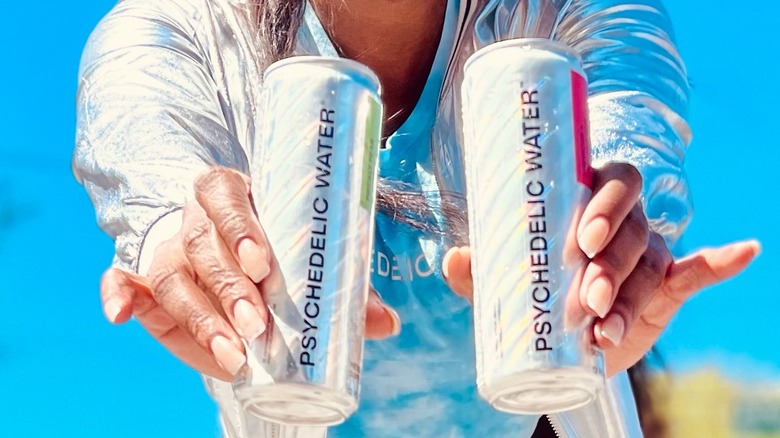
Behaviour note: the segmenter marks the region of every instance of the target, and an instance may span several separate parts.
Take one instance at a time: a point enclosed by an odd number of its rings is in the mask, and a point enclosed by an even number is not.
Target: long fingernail
[[[244,238],[238,245],[238,254],[240,263],[243,271],[254,283],[258,283],[267,276],[270,270],[265,252],[255,242],[248,238]]]
[[[600,332],[602,336],[611,342],[614,346],[618,346],[622,342],[625,329],[625,323],[621,315],[613,314],[602,321]]]
[[[241,335],[247,342],[251,342],[258,337],[266,330],[266,325],[258,311],[252,303],[244,299],[239,299],[234,306],[234,317]]]
[[[232,375],[236,375],[241,368],[246,362],[246,356],[239,350],[226,338],[222,336],[215,336],[210,344],[212,352],[219,365],[226,371]]]
[[[449,266],[448,268],[449,261],[452,256],[457,250],[456,248],[450,248],[445,254],[445,255],[442,260],[442,274],[445,280],[447,280],[449,276]]]
[[[586,298],[587,304],[600,318],[604,318],[609,310],[612,293],[612,286],[610,282],[602,276],[598,276],[591,284],[588,288]]]
[[[596,255],[605,244],[610,230],[609,223],[604,217],[597,217],[588,224],[586,226],[578,236],[578,243],[583,252],[591,259]]]
[[[121,305],[116,302],[110,299],[104,306],[104,311],[108,320],[113,323],[115,322],[118,316],[122,309]]]
[[[396,311],[390,307],[383,304],[385,310],[392,320],[392,333],[391,331],[392,336],[396,336],[400,334],[401,330],[401,322],[400,317]]]

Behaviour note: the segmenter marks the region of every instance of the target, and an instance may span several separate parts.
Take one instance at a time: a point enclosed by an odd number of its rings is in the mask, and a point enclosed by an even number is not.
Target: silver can
[[[575,408],[591,401],[604,385],[603,362],[592,341],[592,320],[579,303],[579,289],[587,259],[576,243],[576,227],[588,198],[592,179],[587,106],[587,82],[578,56],[565,46],[544,39],[517,39],[494,44],[478,51],[466,62],[463,86],[463,123],[472,261],[478,392],[497,410],[521,414],[553,413]]]
[[[376,176],[382,114],[378,79],[368,68],[354,61],[321,57],[295,57],[272,64],[265,73],[260,146],[253,164],[254,196],[257,212],[277,260],[283,278],[268,278],[262,285],[273,319],[266,333],[248,346],[248,365],[234,383],[235,396],[249,414],[277,423],[311,426],[325,426],[341,423],[357,409],[364,340],[365,311],[369,286],[375,207]]]

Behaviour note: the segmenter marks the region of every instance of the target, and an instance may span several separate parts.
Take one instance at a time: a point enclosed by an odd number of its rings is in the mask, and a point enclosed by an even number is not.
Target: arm
[[[253,35],[236,14],[220,13],[204,17],[219,3],[197,0],[197,6],[185,6],[189,0],[124,0],[102,21],[90,39],[84,54],[78,98],[78,129],[74,169],[95,204],[101,227],[116,240],[116,269],[108,269],[100,286],[104,310],[110,322],[123,323],[133,316],[158,341],[187,364],[208,375],[229,381],[247,360],[241,338],[250,341],[262,334],[271,320],[262,296],[264,285],[281,282],[281,272],[253,209],[246,149],[252,148],[255,87],[260,84]],[[397,325],[391,312],[377,298],[369,302],[367,335],[386,336]]]
[[[687,112],[688,86],[684,67],[672,41],[671,24],[659,0],[527,0],[489,0],[474,22],[474,44],[479,48],[496,41],[524,37],[553,38],[571,47],[581,55],[589,82],[592,160],[598,169],[608,162],[621,162],[633,165],[643,176],[642,200],[651,228],[671,244],[679,237],[690,219],[691,202],[683,168],[684,151],[691,138],[690,130],[684,118]]]
[[[195,38],[194,11],[184,10],[173,2],[151,7],[144,2],[126,1],[120,3],[98,26],[89,39],[82,58],[77,103],[77,138],[73,164],[76,177],[85,187],[96,209],[99,224],[116,242],[115,265],[135,272],[147,232],[166,215],[179,210],[189,200],[194,199],[193,180],[211,166],[222,165],[248,173],[247,157],[237,139],[228,129],[220,104],[220,93],[209,72],[206,57]]]
[[[690,217],[691,205],[683,169],[683,152],[690,139],[690,131],[684,119],[687,110],[688,86],[683,65],[673,45],[670,22],[658,0],[619,1],[615,0],[489,0],[474,23],[474,45],[477,49],[496,41],[522,37],[554,38],[575,49],[582,57],[590,85],[591,132],[594,164],[597,168],[594,193],[585,210],[578,232],[578,243],[590,260],[584,274],[579,296],[582,308],[595,317],[594,339],[605,351],[610,375],[632,365],[650,348],[683,303],[701,289],[734,276],[746,267],[759,251],[759,244],[753,241],[699,251],[681,260],[673,260],[667,248],[682,232]],[[471,283],[468,255],[460,251],[445,259],[451,264],[448,280],[457,293],[470,297]]]
[[[680,235],[690,219],[692,207],[683,165],[685,148],[690,141],[691,133],[686,120],[689,89],[684,65],[674,45],[670,21],[659,0],[636,0],[631,2],[616,0],[572,0],[563,12],[554,37],[572,47],[581,55],[589,83],[593,163],[597,168],[610,161],[629,163],[639,170],[643,178],[642,201],[651,229],[663,236],[668,243],[674,242]]]
[[[196,232],[211,227],[207,211],[221,210],[197,201],[196,182],[216,192],[206,198],[226,200],[229,189],[245,190],[240,175],[232,175],[231,184],[212,184],[217,179],[206,171],[224,166],[246,173],[249,168],[244,150],[229,128],[221,104],[224,98],[212,75],[204,42],[195,37],[200,33],[197,8],[184,1],[123,0],[100,22],[88,41],[82,57],[77,103],[77,134],[73,165],[75,176],[85,187],[94,205],[100,227],[115,240],[115,266],[122,270],[108,270],[100,283],[104,312],[112,323],[126,322],[132,314],[145,329],[171,352],[196,369],[227,380],[245,361],[243,347],[234,327],[242,327],[244,336],[261,331],[264,306],[252,282],[236,270],[233,258],[217,257],[200,241],[213,239],[208,233]],[[233,280],[232,287],[223,287],[215,297],[223,298],[224,314],[216,313],[201,289],[208,291],[209,275],[194,276],[194,265],[210,263]],[[251,216],[246,191],[242,202],[236,202],[230,210]],[[259,242],[259,224],[253,231],[255,242]],[[193,252],[206,256],[198,260],[190,260]],[[137,276],[126,271],[134,271],[150,277]],[[248,230],[255,224],[246,220]]]

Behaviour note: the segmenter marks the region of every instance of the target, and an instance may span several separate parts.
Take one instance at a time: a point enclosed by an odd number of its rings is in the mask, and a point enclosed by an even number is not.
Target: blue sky
[[[156,437],[213,437],[217,429],[213,406],[202,390],[198,376],[177,362],[133,324],[113,328],[102,317],[98,294],[99,275],[110,262],[111,242],[95,227],[92,207],[70,174],[70,155],[73,147],[74,101],[79,54],[90,30],[113,3],[105,0],[74,3],[44,0],[32,3],[12,2],[4,5],[0,20],[0,41],[4,41],[0,81],[3,99],[0,138],[0,383],[0,423],[9,436]],[[741,277],[706,291],[686,305],[659,345],[672,371],[684,371],[704,366],[716,366],[736,379],[780,381],[780,349],[774,331],[778,329],[778,291],[773,274],[780,265],[780,235],[775,229],[780,206],[780,179],[775,116],[780,98],[780,51],[768,32],[776,27],[780,4],[769,0],[751,2],[751,8],[737,7],[728,0],[713,0],[705,11],[694,2],[667,1],[694,87],[691,122],[696,137],[686,160],[696,203],[695,218],[682,243],[682,251],[750,237],[760,238],[765,248],[760,258]]]
[[[682,369],[713,363],[735,378],[745,379],[772,374],[780,383],[780,348],[773,332],[779,327],[778,314],[780,299],[774,275],[780,262],[780,234],[777,230],[777,218],[780,211],[780,173],[777,168],[780,163],[780,151],[776,134],[778,109],[774,108],[780,98],[780,51],[770,37],[770,29],[776,27],[780,4],[767,0],[752,1],[749,7],[736,6],[732,1],[709,1],[705,11],[701,2],[667,1],[667,6],[673,18],[680,49],[686,61],[693,88],[690,122],[694,130],[694,139],[687,155],[687,170],[693,189],[695,208],[694,219],[682,242],[684,251],[754,236],[763,243],[763,252],[753,265],[737,279],[705,291],[686,305],[660,344],[661,350],[673,368]],[[756,373],[745,373],[744,367],[752,363]]]

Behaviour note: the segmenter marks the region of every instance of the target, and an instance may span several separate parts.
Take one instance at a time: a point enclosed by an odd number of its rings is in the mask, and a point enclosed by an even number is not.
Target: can
[[[335,58],[305,56],[289,58],[272,64],[265,72],[262,98],[260,143],[252,170],[255,207],[282,274],[282,279],[268,279],[260,285],[273,320],[265,334],[247,345],[248,365],[233,384],[236,398],[247,413],[276,423],[306,426],[327,426],[341,423],[357,409],[364,340],[365,314],[370,278],[370,263],[372,250],[378,153],[382,118],[379,80],[371,70],[357,62]]]
[[[554,413],[579,407],[593,400],[604,384],[603,360],[593,344],[592,330],[593,318],[582,309],[578,296],[587,259],[576,243],[576,227],[591,192],[592,176],[587,106],[587,83],[579,57],[566,46],[547,39],[516,39],[493,44],[476,52],[466,61],[462,88],[464,142],[470,243],[472,250],[472,274],[474,281],[474,315],[478,393],[497,410],[520,414]]]

